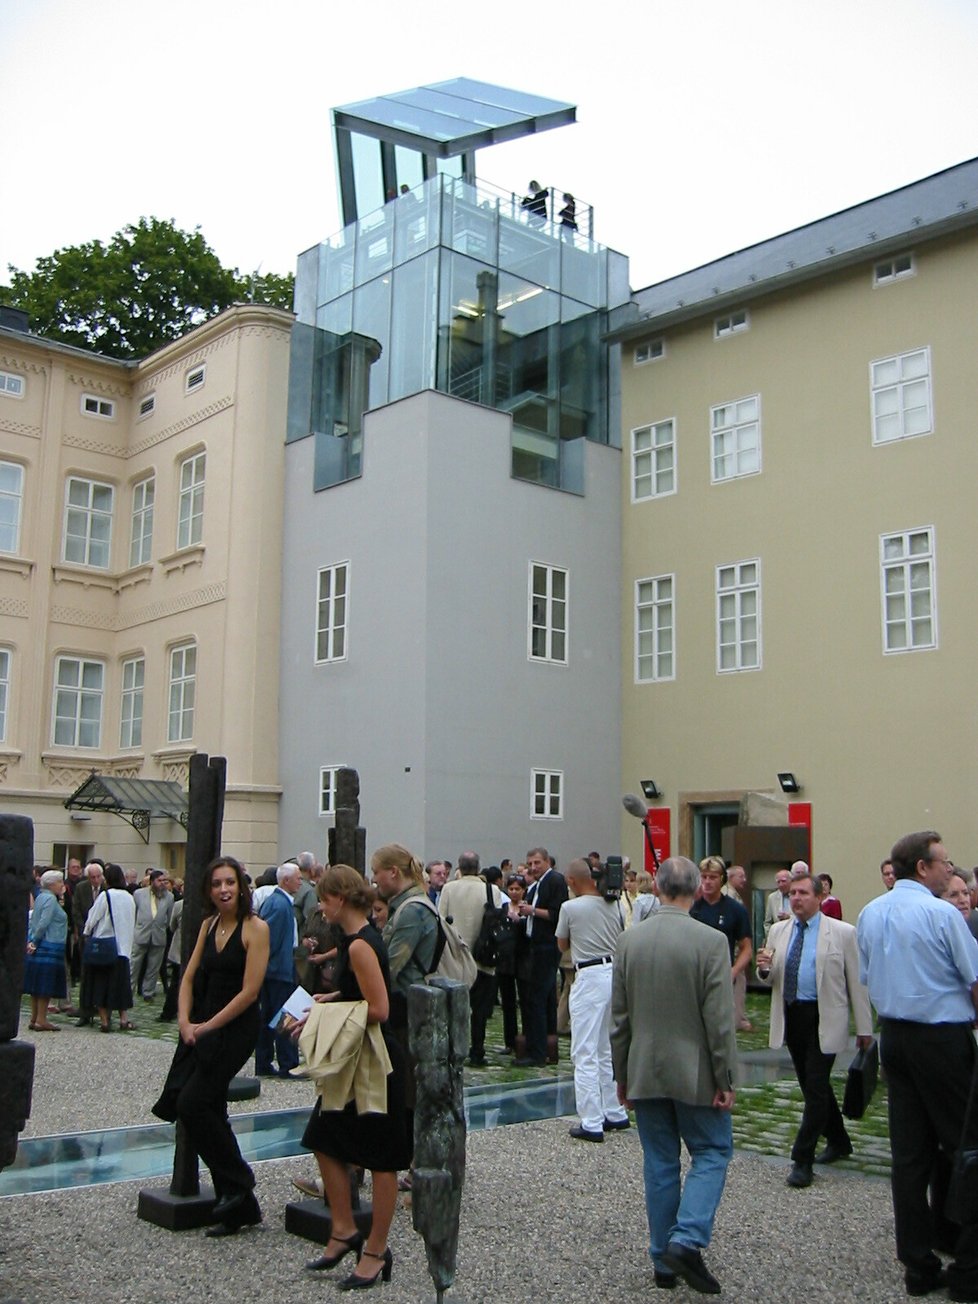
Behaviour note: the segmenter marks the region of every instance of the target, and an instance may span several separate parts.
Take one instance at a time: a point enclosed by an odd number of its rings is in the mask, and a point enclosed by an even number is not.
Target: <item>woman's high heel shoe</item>
[[[392,1253],[389,1246],[382,1255],[363,1249],[360,1262],[365,1256],[382,1262],[382,1268],[377,1274],[371,1277],[360,1277],[355,1272],[337,1285],[340,1290],[368,1289],[376,1285],[379,1281],[389,1282],[391,1278],[393,1261]]]
[[[362,1233],[358,1231],[349,1237],[340,1237],[336,1236],[330,1237],[345,1247],[333,1256],[328,1256],[324,1253],[316,1258],[307,1262],[305,1266],[308,1270],[317,1271],[328,1270],[339,1264],[346,1255],[352,1251],[359,1254],[362,1249],[364,1238]]]

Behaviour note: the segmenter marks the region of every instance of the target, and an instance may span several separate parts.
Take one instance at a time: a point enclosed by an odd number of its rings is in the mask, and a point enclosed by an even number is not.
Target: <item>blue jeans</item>
[[[656,1269],[670,1271],[661,1257],[671,1240],[690,1248],[703,1249],[710,1241],[715,1214],[723,1192],[726,1173],[733,1151],[731,1113],[708,1106],[689,1105],[669,1098],[645,1098],[633,1102],[643,1153],[643,1170],[650,1238],[649,1251]],[[680,1181],[680,1142],[684,1142],[692,1160],[684,1185]]]
[[[284,1073],[298,1066],[299,1056],[297,1042],[286,1032],[273,1032],[267,1025],[295,989],[295,982],[291,979],[266,978],[261,989],[259,1005],[260,1011],[260,1021],[258,1039],[255,1054],[256,1072],[260,1074],[273,1071],[275,1067],[274,1060],[277,1055],[279,1071]]]

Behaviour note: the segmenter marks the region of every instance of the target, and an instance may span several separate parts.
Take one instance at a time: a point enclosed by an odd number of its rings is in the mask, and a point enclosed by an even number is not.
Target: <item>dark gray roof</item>
[[[438,157],[452,157],[483,147],[575,122],[576,106],[464,78],[458,78],[335,108],[332,113],[335,125],[359,134],[405,146]]]
[[[189,796],[176,782],[150,779],[123,778],[99,774],[93,770],[89,776],[64,803],[66,809],[108,812],[125,818],[148,844],[152,818],[166,818],[176,820],[186,827],[189,809]]]
[[[736,305],[794,282],[800,282],[873,257],[887,255],[978,222],[978,159],[973,159],[906,186],[739,251],[634,293],[632,304],[622,309],[613,325],[619,337],[638,335],[651,324],[657,328]]]

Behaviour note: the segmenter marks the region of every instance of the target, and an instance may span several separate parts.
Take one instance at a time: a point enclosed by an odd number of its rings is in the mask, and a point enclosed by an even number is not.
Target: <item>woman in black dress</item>
[[[332,1216],[332,1234],[323,1254],[306,1265],[315,1271],[335,1267],[349,1252],[360,1252],[356,1271],[339,1284],[341,1289],[364,1289],[390,1279],[393,1259],[387,1240],[397,1200],[397,1171],[410,1165],[411,1148],[407,1134],[404,1095],[404,1063],[400,1049],[385,1027],[389,1012],[390,980],[386,949],[380,935],[368,919],[374,894],[362,875],[347,865],[328,868],[318,884],[324,918],[343,927],[337,992],[315,997],[320,1001],[367,1001],[367,1023],[380,1023],[393,1068],[387,1079],[387,1112],[358,1114],[352,1101],[341,1111],[322,1111],[318,1099],[302,1140],[304,1145],[315,1152]],[[366,1240],[357,1230],[352,1211],[347,1165],[360,1165],[372,1171],[372,1220],[370,1233]]]
[[[225,1236],[261,1221],[262,1214],[254,1195],[254,1174],[241,1155],[227,1115],[227,1089],[232,1078],[254,1052],[258,1033],[259,1012],[258,998],[270,954],[268,925],[252,913],[250,888],[240,863],[227,855],[213,860],[205,872],[203,890],[205,917],[181,983],[179,999],[180,1040],[161,1097],[152,1110],[159,1118],[183,1122],[193,1147],[210,1171],[217,1199],[207,1236]]]

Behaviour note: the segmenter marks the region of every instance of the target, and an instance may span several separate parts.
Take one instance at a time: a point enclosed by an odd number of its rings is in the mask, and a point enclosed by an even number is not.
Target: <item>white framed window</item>
[[[759,473],[761,469],[761,424],[760,395],[752,396],[711,407],[711,479],[713,483]]]
[[[107,569],[110,561],[112,517],[114,489],[110,484],[69,476],[66,486],[63,561]]]
[[[714,337],[718,339],[748,330],[750,325],[750,318],[747,310],[740,310],[715,319],[714,327]]]
[[[665,342],[662,338],[641,343],[634,348],[634,365],[640,365],[663,358],[665,354]]]
[[[201,451],[181,461],[179,471],[179,486],[177,548],[181,549],[201,543],[206,463],[206,453]]]
[[[132,567],[148,563],[151,559],[155,492],[155,477],[149,476],[133,485],[132,492],[131,538],[129,564]]]
[[[347,644],[349,563],[344,562],[318,570],[317,587],[316,662],[321,663],[346,659]]]
[[[105,668],[103,662],[61,655],[56,662],[55,678],[53,742],[55,746],[95,748],[100,747]]]
[[[567,623],[568,571],[540,563],[530,562],[529,570],[528,654],[530,659],[567,664]]]
[[[0,552],[14,554],[19,553],[20,539],[20,528],[23,496],[24,468],[19,464],[0,460]]]
[[[140,419],[150,416],[155,409],[156,399],[155,393],[151,393],[143,398],[139,403],[138,412],[138,418]]]
[[[206,364],[201,364],[189,370],[185,376],[185,392],[189,393],[199,389],[204,385],[206,377]]]
[[[539,769],[532,769],[530,787],[530,819],[563,819],[563,782],[564,776],[562,771]]]
[[[675,575],[664,575],[635,581],[636,604],[635,633],[635,682],[656,682],[675,679],[675,609],[674,605]]]
[[[11,653],[9,649],[0,648],[0,742],[6,741],[7,735],[7,721],[9,706],[11,667]]]
[[[759,669],[761,664],[761,614],[760,558],[716,567],[717,671],[721,673]]]
[[[4,394],[10,397],[21,398],[24,394],[24,377],[18,374],[4,371],[0,371],[0,394]]]
[[[81,410],[84,415],[97,417],[105,419],[113,419],[115,414],[115,406],[114,401],[101,398],[91,394],[83,394],[81,398]]]
[[[881,536],[880,548],[883,639],[883,653],[895,653],[937,648],[937,617],[935,551],[935,532],[933,527],[922,528]]]
[[[143,697],[145,673],[145,662],[143,657],[133,657],[122,662],[122,679],[120,745],[123,749],[140,747],[142,743]]]
[[[884,261],[878,262],[874,268],[874,285],[880,285],[886,284],[915,275],[915,262],[913,254],[906,253]]]
[[[928,433],[933,431],[930,348],[925,348],[871,362],[870,367],[873,431],[873,444],[880,444]]]
[[[632,502],[674,494],[677,488],[676,469],[675,420],[669,419],[632,430]]]
[[[320,767],[319,776],[319,816],[326,816],[335,814],[336,810],[337,777],[342,765]]]
[[[189,643],[172,648],[170,652],[170,661],[167,740],[171,743],[189,741],[193,738],[196,680],[196,644]]]

